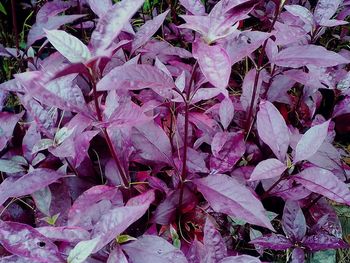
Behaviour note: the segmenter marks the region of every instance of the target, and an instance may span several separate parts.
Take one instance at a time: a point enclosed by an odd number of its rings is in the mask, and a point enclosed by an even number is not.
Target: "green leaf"
[[[119,235],[116,239],[117,243],[121,244],[125,243],[129,241],[132,241],[137,240],[137,239],[131,236],[127,235]]]
[[[323,251],[320,251],[312,254],[308,260],[307,262],[310,263],[336,263],[336,250],[327,250]]]
[[[101,238],[97,237],[96,238],[89,240],[80,241],[70,252],[67,261],[69,263],[80,263],[85,262],[85,261],[89,256],[92,252],[99,240]]]
[[[5,15],[7,15],[7,13],[4,7],[0,1],[0,12],[1,12]]]

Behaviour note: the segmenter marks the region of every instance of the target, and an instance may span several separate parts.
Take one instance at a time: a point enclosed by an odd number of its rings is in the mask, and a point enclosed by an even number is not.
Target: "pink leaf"
[[[198,61],[201,70],[209,82],[216,87],[221,88],[225,88],[228,84],[229,79],[231,72],[231,65],[230,60],[226,52],[223,48],[218,45],[213,45],[211,46],[198,39],[193,43],[193,55]]]
[[[266,212],[261,203],[252,193],[249,189],[242,185],[235,179],[223,174],[217,174],[215,175],[211,175],[204,178],[194,180],[194,182],[197,186],[198,190],[202,193],[204,197],[210,204],[214,211],[222,213],[245,220],[250,223],[268,228],[273,230],[273,228],[265,213]]]
[[[277,177],[281,175],[287,168],[287,166],[283,163],[277,159],[267,159],[262,161],[254,168],[254,169],[250,177],[250,181],[266,179]]]
[[[180,0],[180,4],[185,7],[188,11],[194,15],[204,15],[205,13],[205,8],[201,1],[199,0]]]
[[[320,124],[312,127],[302,136],[297,145],[295,151],[294,163],[298,162],[299,161],[305,160],[312,156],[316,153],[323,143],[327,136],[329,124],[330,124],[330,120]]]
[[[125,255],[120,247],[121,246],[116,246],[110,253],[108,258],[107,263],[128,263],[128,261]]]
[[[15,127],[18,122],[22,117],[24,114],[24,112],[17,114],[13,114],[6,112],[0,112],[0,151],[4,149],[5,148],[8,141],[12,136],[13,131]]]
[[[5,249],[15,255],[23,257],[30,259],[34,262],[51,263],[60,263],[64,262],[55,244],[50,241],[49,239],[42,235],[36,230],[30,226],[24,224],[12,222],[8,222],[0,221],[0,242]]]
[[[314,17],[316,22],[321,25],[328,21],[336,12],[339,7],[340,3],[341,5],[343,1],[341,0],[335,0],[331,1],[325,0],[319,0],[317,3],[314,13]]]
[[[108,11],[112,6],[112,1],[108,0],[87,0],[88,3],[92,11],[99,17],[103,17]]]
[[[257,114],[257,127],[259,135],[263,142],[268,145],[279,160],[284,161],[289,145],[290,141],[289,130],[282,116],[277,109],[273,104],[267,101],[262,101],[260,104],[259,111]]]
[[[350,192],[348,186],[340,180],[331,172],[327,170],[320,168],[316,167],[312,167],[304,170],[298,174],[293,177],[295,181],[299,183],[309,190],[316,193],[320,194],[334,201],[345,204],[350,205]]]
[[[323,47],[309,44],[311,45],[296,46],[292,46],[285,49],[278,53],[271,62],[279,66],[286,67],[298,68],[303,66],[312,65],[319,67],[330,67],[349,63],[350,61],[338,54],[332,51],[329,51]]]
[[[40,227],[35,229],[44,236],[50,239],[51,240],[58,241],[62,241],[72,243],[76,243],[82,240],[84,240],[89,239],[90,235],[90,233],[86,230],[82,228],[78,227],[72,227],[66,226],[58,227],[48,226],[44,226],[46,227]]]

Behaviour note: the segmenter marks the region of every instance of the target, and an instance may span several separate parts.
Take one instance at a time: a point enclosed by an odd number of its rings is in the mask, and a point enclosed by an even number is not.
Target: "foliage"
[[[1,35],[0,53],[2,82],[0,86],[0,245],[1,262],[66,262],[201,263],[260,262],[264,261],[321,262],[326,255],[335,259],[334,249],[347,249],[349,245],[343,238],[340,214],[350,206],[349,151],[346,147],[350,112],[350,55],[347,17],[350,13],[350,1],[260,0],[234,0],[208,1],[192,0],[166,1],[57,0],[53,1],[25,1],[20,5],[12,0],[0,5],[0,11],[7,24],[12,24],[13,35]],[[27,18],[19,17],[19,10]]]

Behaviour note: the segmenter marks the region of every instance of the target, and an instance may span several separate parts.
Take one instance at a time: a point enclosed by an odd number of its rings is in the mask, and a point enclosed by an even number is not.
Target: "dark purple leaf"
[[[28,225],[12,222],[8,222],[0,221],[0,242],[4,248],[15,255],[33,260],[34,262],[51,263],[57,262],[63,263],[64,261],[59,252],[55,244],[50,241],[51,240],[42,235],[36,230]]]
[[[56,171],[44,168],[38,168],[20,177],[9,177],[4,180],[0,185],[0,204],[3,204],[8,198],[13,197],[19,197],[25,195],[31,194],[40,189],[51,184],[56,181],[65,175]]]
[[[276,250],[285,250],[290,248],[294,245],[293,244],[289,239],[288,240],[285,236],[277,234],[270,234],[272,235],[268,235],[260,237],[251,241],[250,243],[256,245],[262,246],[262,247],[271,249]]]
[[[293,177],[295,181],[301,184],[306,188],[311,191],[322,195],[328,198],[337,202],[346,204],[350,205],[350,191],[347,185],[344,183],[330,171],[321,168],[315,167],[311,167],[304,170]]]
[[[303,241],[303,245],[307,247],[308,249],[312,251],[316,251],[330,249],[342,249],[349,248],[349,245],[341,239],[338,238],[327,234],[321,233],[315,235],[309,236]]]
[[[227,255],[227,250],[226,245],[221,235],[212,221],[211,217],[207,217],[204,228],[204,236],[203,240],[204,244],[204,248],[206,251],[205,262],[217,262],[226,257]]]
[[[198,190],[202,193],[204,197],[210,204],[214,211],[223,213],[246,221],[250,223],[262,226],[273,230],[273,228],[260,201],[253,195],[249,189],[242,185],[235,179],[223,174],[216,174],[200,179],[195,179],[194,182],[197,186]]]
[[[287,200],[283,211],[282,224],[283,230],[288,238],[294,241],[301,241],[304,236],[305,236],[306,232],[306,223],[304,215],[297,201],[289,200]]]
[[[136,240],[126,244],[121,247],[126,253],[129,257],[130,260],[134,263],[146,263],[150,262],[165,263],[188,263],[182,251],[176,248],[168,242],[162,238],[157,236],[149,235],[143,235]]]

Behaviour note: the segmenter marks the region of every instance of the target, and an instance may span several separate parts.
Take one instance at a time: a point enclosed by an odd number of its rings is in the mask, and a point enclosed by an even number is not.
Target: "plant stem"
[[[258,58],[258,62],[256,68],[256,74],[255,76],[253,89],[252,96],[248,113],[248,116],[246,120],[245,130],[247,134],[246,137],[247,139],[249,136],[250,131],[253,123],[252,119],[254,119],[253,117],[254,103],[257,95],[257,91],[260,73],[263,68],[262,66],[263,64],[263,58],[264,60],[266,46],[269,39],[269,38],[264,41],[264,42],[260,53]],[[270,33],[274,27],[275,24],[277,20],[278,16],[280,12],[280,9],[277,5],[276,8],[274,18],[272,23],[268,31],[268,33]]]
[[[19,39],[17,27],[16,12],[15,0],[11,0],[11,4],[12,18],[12,23],[15,36],[17,56],[19,56],[20,52],[19,54]]]
[[[186,93],[186,98],[184,99],[185,107],[185,116],[184,133],[184,137],[183,141],[184,141],[183,153],[182,170],[180,178],[180,192],[178,209],[182,209],[181,208],[183,202],[184,184],[185,179],[186,181],[187,173],[187,157],[188,139],[189,119],[189,107],[191,95],[191,91],[194,80],[194,76],[196,68],[198,64],[197,60],[192,69],[191,76],[188,89]]]
[[[111,139],[105,127],[103,127],[102,130],[104,136],[110,152],[114,160],[122,180],[122,185],[123,183],[124,187],[129,187],[129,182],[128,177],[122,166],[114,147]],[[99,122],[103,121],[102,113],[100,108],[99,105],[97,93],[95,75],[91,69],[90,71],[90,78],[92,86],[93,92],[94,101],[97,117]]]

